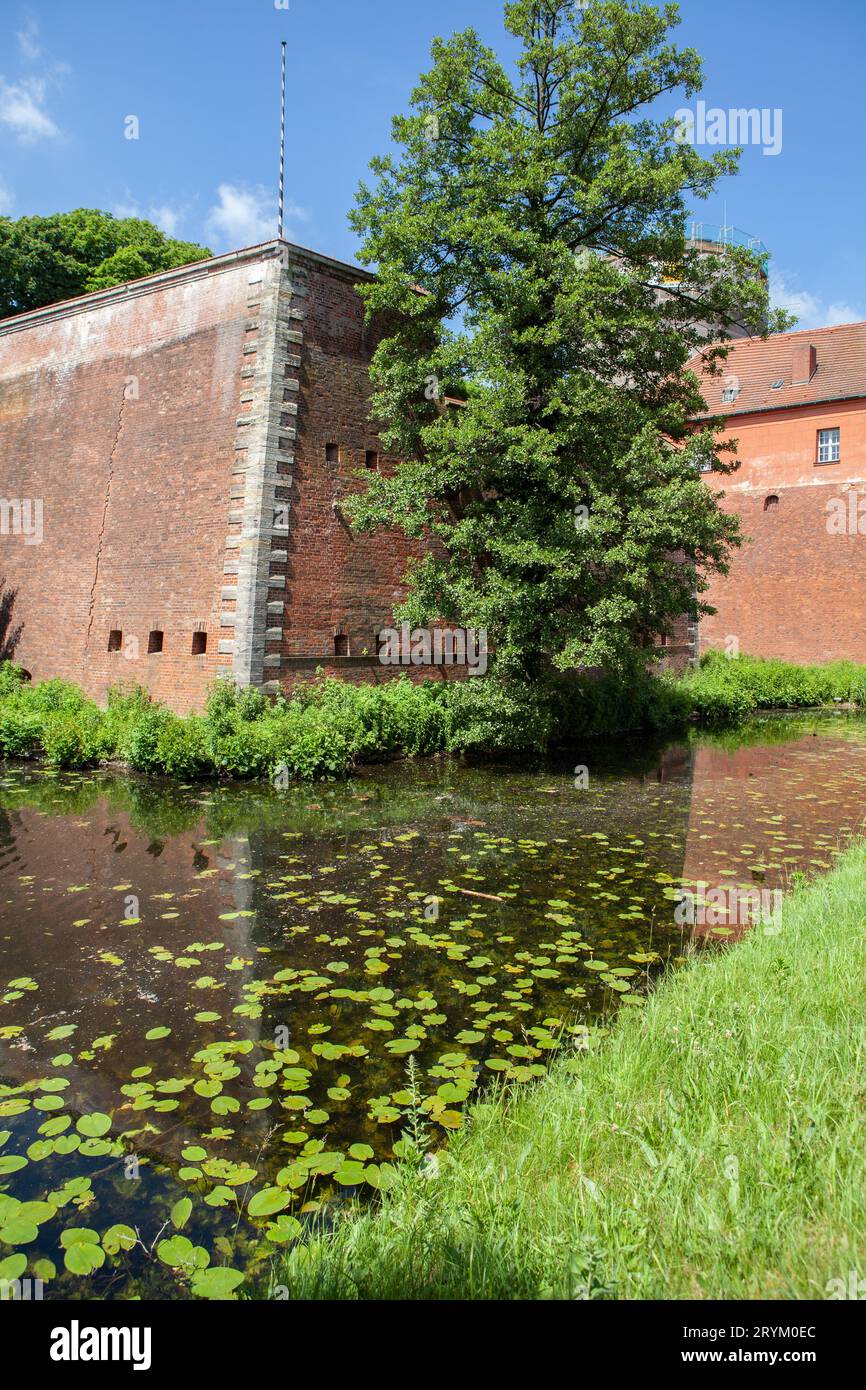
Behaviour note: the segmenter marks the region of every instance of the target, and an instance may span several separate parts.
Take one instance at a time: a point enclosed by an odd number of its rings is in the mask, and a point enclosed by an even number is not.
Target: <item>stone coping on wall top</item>
[[[120,285],[42,307],[0,321],[0,336],[82,312],[88,312],[107,304],[151,293],[167,285],[191,282],[233,269],[237,265],[284,255],[288,259],[293,255],[306,258],[357,279],[373,281],[376,276],[367,270],[286,241],[274,240],[254,246],[208,258],[124,283]]]

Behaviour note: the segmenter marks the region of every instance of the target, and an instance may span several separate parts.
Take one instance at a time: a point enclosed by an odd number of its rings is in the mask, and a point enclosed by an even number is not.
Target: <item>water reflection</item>
[[[495,1076],[521,1084],[541,1074],[556,1046],[575,1043],[619,1006],[639,1006],[647,981],[690,940],[740,930],[736,916],[684,926],[675,914],[684,889],[785,888],[794,870],[821,870],[863,822],[866,730],[859,720],[765,721],[732,738],[663,745],[629,742],[588,748],[580,759],[589,779],[575,775],[575,758],[536,766],[464,766],[443,760],[361,772],[350,784],[280,792],[260,787],[175,787],[129,778],[6,768],[0,787],[0,1129],[10,1132],[0,1158],[0,1192],[58,1207],[25,1250],[57,1265],[49,1290],[108,1294],[187,1285],[141,1249],[106,1263],[83,1283],[64,1272],[58,1233],[71,1224],[102,1232],[116,1221],[130,1223],[150,1245],[182,1191],[195,1199],[188,1231],[213,1257],[256,1272],[289,1228],[238,1218],[251,1192],[272,1183],[285,1193],[285,1212],[382,1186],[408,1109],[439,1135],[460,1125],[465,1101]],[[89,1136],[89,1119],[108,1116],[110,1131]],[[0,1241],[11,1210],[0,1195]],[[70,1197],[68,1179],[87,1179]]]

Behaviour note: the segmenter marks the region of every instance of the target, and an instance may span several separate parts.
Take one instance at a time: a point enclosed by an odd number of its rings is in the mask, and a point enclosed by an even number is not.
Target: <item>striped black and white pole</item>
[[[286,112],[286,41],[282,41],[282,89],[281,112],[280,178],[279,203],[279,238],[284,240],[285,188],[285,134]]]

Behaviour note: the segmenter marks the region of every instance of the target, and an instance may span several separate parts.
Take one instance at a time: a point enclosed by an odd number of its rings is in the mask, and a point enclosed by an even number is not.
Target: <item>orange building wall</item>
[[[700,646],[807,663],[846,658],[866,663],[866,399],[733,416],[723,437],[738,440],[739,470],[721,481],[725,508],[739,515],[745,544],[732,558],[730,576],[714,579],[705,597],[718,611],[701,622]],[[841,459],[837,464],[817,465],[817,431],[836,427],[841,429]],[[832,534],[827,504],[835,498],[844,501],[848,518],[851,492],[856,499],[853,533]],[[765,506],[770,495],[778,497],[778,505]]]

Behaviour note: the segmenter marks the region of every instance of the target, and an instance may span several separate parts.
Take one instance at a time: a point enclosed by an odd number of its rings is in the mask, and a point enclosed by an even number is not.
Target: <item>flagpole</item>
[[[281,47],[282,53],[282,88],[281,111],[280,177],[279,202],[279,236],[280,240],[284,239],[285,189],[285,134],[286,112],[286,41],[282,41]]]

